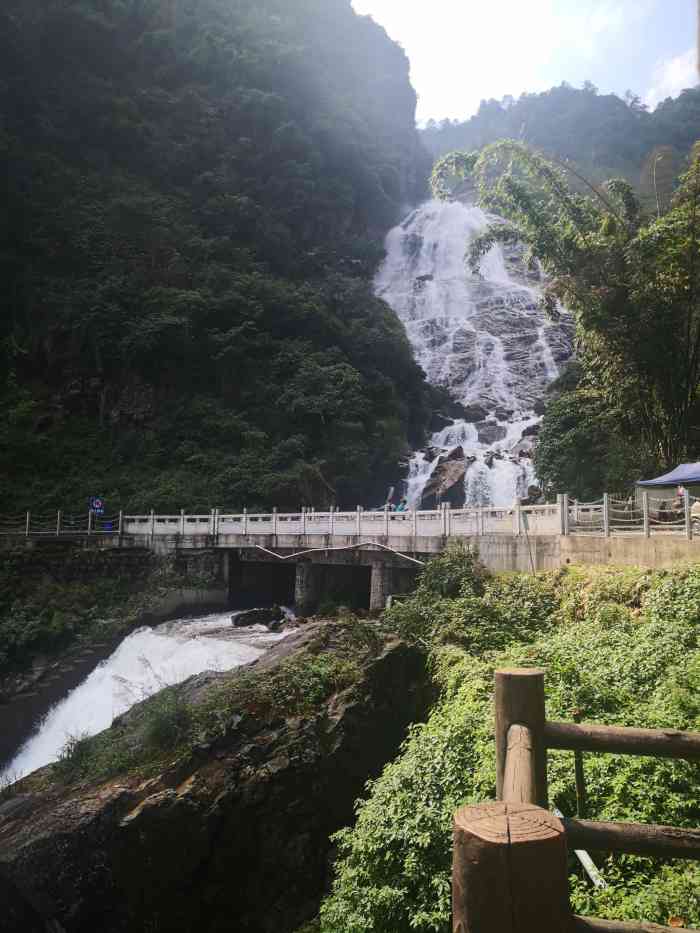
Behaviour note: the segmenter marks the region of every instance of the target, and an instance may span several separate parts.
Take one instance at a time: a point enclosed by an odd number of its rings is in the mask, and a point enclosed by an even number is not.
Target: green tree
[[[689,450],[694,407],[697,401],[700,365],[700,150],[695,150],[688,171],[682,176],[668,211],[660,217],[644,218],[632,186],[618,178],[597,188],[564,164],[555,164],[521,143],[507,140],[486,147],[472,163],[483,206],[507,219],[507,224],[494,224],[471,245],[470,261],[477,269],[482,256],[497,242],[523,241],[541,262],[548,278],[544,301],[553,316],[564,306],[575,315],[579,346],[589,382],[611,408],[623,412],[641,448],[662,466],[674,466]],[[437,164],[433,189],[444,198],[444,166]],[[451,160],[449,172],[460,168],[460,158]]]

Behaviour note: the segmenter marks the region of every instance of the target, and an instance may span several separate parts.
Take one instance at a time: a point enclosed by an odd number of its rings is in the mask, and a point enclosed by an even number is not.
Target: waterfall
[[[175,620],[152,628],[141,628],[127,636],[108,659],[103,662],[77,687],[49,711],[0,776],[0,781],[12,781],[58,758],[67,740],[74,736],[93,735],[109,727],[114,717],[166,686],[178,683],[192,675],[206,670],[225,671],[257,659],[272,645],[285,637],[258,626],[241,629],[233,628],[229,611],[196,619]]]
[[[411,507],[418,507],[433,482],[439,484],[439,469],[447,456],[453,463],[451,482],[458,478],[448,497],[454,504],[510,506],[516,496],[524,497],[535,479],[531,455],[546,389],[572,351],[571,321],[550,322],[539,307],[539,272],[526,267],[520,246],[493,247],[483,259],[479,273],[472,273],[464,262],[469,241],[485,230],[490,220],[478,206],[456,202],[429,201],[415,210],[386,237],[386,256],[375,281],[376,292],[394,309],[404,325],[418,361],[432,384],[446,387],[454,401],[461,404],[464,417],[454,418],[434,433],[427,449],[413,454],[405,489]]]

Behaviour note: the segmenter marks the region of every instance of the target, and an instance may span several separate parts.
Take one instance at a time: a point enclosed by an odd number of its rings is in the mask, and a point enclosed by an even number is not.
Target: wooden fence
[[[663,826],[560,818],[548,811],[547,750],[551,748],[700,760],[700,733],[627,728],[546,721],[544,699],[544,671],[537,669],[508,669],[495,672],[497,802],[459,808],[454,815],[453,875],[453,933],[604,933],[673,933],[671,928],[645,923],[626,923],[579,917],[571,913],[568,890],[568,848],[618,852],[670,858],[700,859],[700,831]]]

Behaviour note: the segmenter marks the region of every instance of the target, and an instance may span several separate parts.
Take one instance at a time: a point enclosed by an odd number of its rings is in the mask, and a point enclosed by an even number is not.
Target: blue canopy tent
[[[671,471],[654,479],[637,481],[636,485],[643,487],[673,487],[682,486],[686,487],[695,486],[700,486],[700,462],[690,463],[681,464]]]

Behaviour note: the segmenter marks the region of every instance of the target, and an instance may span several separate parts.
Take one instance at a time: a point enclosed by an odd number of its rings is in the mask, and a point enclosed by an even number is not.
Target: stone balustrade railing
[[[469,537],[483,535],[590,535],[601,536],[679,534],[691,538],[700,527],[700,502],[686,493],[684,499],[653,499],[645,493],[639,500],[616,498],[606,494],[597,502],[583,503],[559,494],[556,503],[543,505],[515,505],[511,508],[472,507],[457,509],[444,505],[438,509],[393,512],[388,509],[368,510],[358,507],[353,511],[304,509],[292,513],[234,511],[214,509],[207,513],[137,514],[118,513],[108,516],[88,512],[77,515],[61,512],[41,515],[29,512],[10,517],[0,515],[0,535],[48,536],[77,535],[121,535],[150,537],[175,536],[187,537],[264,536],[333,536],[363,538],[400,538]]]

